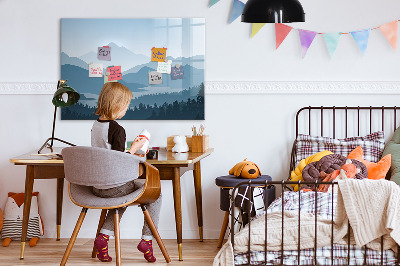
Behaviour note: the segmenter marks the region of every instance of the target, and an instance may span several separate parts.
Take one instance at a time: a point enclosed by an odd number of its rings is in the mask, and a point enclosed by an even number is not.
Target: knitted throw
[[[335,220],[336,230],[347,228],[347,221],[349,220],[352,230],[355,242],[359,246],[367,245],[370,249],[380,250],[380,237],[384,235],[384,249],[394,249],[396,242],[400,244],[400,188],[396,183],[383,179],[379,180],[363,179],[365,180],[345,179],[338,181],[339,187]]]

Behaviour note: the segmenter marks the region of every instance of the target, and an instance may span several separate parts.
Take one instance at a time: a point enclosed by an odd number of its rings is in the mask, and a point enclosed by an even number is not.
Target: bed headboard
[[[356,106],[331,106],[327,107],[321,106],[318,107],[312,106],[300,108],[296,115],[296,137],[300,134],[306,134],[316,136],[322,136],[336,138],[341,138],[361,136],[377,131],[383,131],[386,140],[390,138],[398,125],[397,117],[399,117],[396,112],[400,111],[400,107],[393,106],[389,107],[384,106],[378,107],[372,106],[366,107]],[[295,162],[295,144],[294,142],[291,157],[290,172],[296,167]]]
[[[360,130],[364,126],[368,126],[370,134],[375,130],[381,130],[387,133],[391,133],[397,126],[397,112],[400,108],[395,106],[391,107],[375,107],[371,106],[367,107],[351,107],[347,106],[343,107],[335,107],[337,106],[326,107],[322,106],[318,107],[307,106],[309,107],[304,107],[299,110],[296,115],[296,136],[301,133],[310,135],[312,134],[316,135],[318,132],[311,132],[314,125],[319,123],[319,136],[327,136],[327,131],[323,132],[329,122],[331,125],[332,138],[343,138],[347,137],[360,136]],[[393,127],[390,132],[385,131],[385,125],[388,121],[392,122]],[[301,131],[301,123],[305,122],[307,126],[308,132]],[[357,135],[348,135],[349,129],[357,129]],[[344,130],[344,135],[336,136],[337,128]],[[318,113],[320,121],[312,121],[314,113]],[[373,127],[379,124],[380,128]],[[304,119],[305,114],[309,119]],[[364,120],[369,117],[368,121]]]

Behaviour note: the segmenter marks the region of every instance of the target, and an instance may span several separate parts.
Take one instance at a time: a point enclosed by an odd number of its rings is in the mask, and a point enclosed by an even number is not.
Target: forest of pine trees
[[[199,90],[196,96],[189,97],[190,88],[189,90],[185,90],[179,95],[183,95],[186,99],[176,100],[171,103],[164,102],[162,105],[155,103],[153,105],[141,103],[133,108],[129,109],[123,119],[126,120],[204,120],[204,83],[202,83],[198,86]],[[94,120],[98,118],[95,114],[97,108],[79,103],[69,107],[62,108],[62,120]],[[157,97],[164,97],[161,94]],[[164,96],[169,96],[167,92]]]

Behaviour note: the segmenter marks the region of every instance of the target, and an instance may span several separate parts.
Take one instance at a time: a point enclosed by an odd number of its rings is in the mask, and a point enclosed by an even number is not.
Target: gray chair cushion
[[[129,202],[136,198],[143,190],[144,186],[141,188],[125,196],[112,198],[102,198],[97,196],[92,193],[92,187],[88,186],[79,185],[70,183],[70,195],[73,200],[78,204],[82,206],[87,206],[97,208],[95,207],[102,208],[116,206]],[[138,180],[134,182],[145,182],[145,180]]]

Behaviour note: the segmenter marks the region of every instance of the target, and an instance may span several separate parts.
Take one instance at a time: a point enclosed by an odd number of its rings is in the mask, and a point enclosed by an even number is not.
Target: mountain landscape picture
[[[103,85],[107,82],[119,82],[129,88],[133,94],[133,98],[127,112],[123,119],[130,120],[204,120],[204,69],[205,47],[205,23],[204,18],[161,18],[157,19],[61,19],[61,79],[67,80],[67,84],[80,94],[80,99],[77,104],[69,107],[61,108],[61,120],[97,120],[95,113],[99,94]]]

